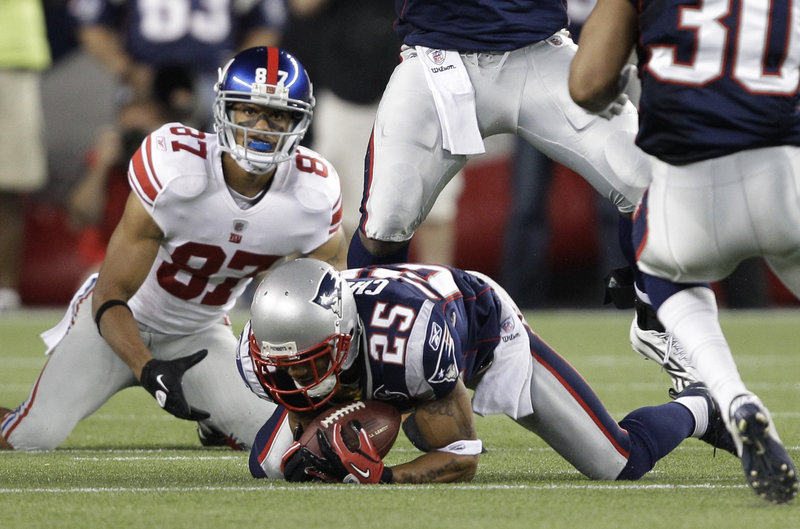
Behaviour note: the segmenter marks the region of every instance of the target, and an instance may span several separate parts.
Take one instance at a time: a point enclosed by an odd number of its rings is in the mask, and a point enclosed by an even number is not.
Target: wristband
[[[478,455],[482,453],[482,442],[479,440],[460,440],[438,449],[436,451],[451,453],[457,455],[468,455],[466,456]]]
[[[100,330],[100,321],[104,313],[109,309],[115,306],[124,306],[128,311],[132,313],[130,308],[125,301],[117,299],[112,299],[104,302],[98,309],[95,315],[95,322],[99,333],[102,337],[102,333]]]
[[[392,483],[393,477],[393,472],[391,468],[387,466],[385,466],[383,471],[379,482],[381,484],[388,484]]]

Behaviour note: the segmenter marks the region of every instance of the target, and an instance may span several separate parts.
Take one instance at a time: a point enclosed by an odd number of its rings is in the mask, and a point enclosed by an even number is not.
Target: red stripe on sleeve
[[[332,234],[338,229],[341,224],[343,215],[343,210],[341,196],[340,194],[339,200],[338,200],[336,205],[335,203],[329,233]]]
[[[151,203],[154,201],[161,186],[156,177],[152,167],[150,147],[152,139],[148,136],[146,140],[145,147],[147,149],[148,159],[147,167],[145,164],[142,148],[138,149],[134,155],[131,161],[132,176],[136,179],[138,186],[145,195],[144,197]],[[154,180],[159,189],[157,189],[152,180]],[[153,179],[149,178],[152,173]]]

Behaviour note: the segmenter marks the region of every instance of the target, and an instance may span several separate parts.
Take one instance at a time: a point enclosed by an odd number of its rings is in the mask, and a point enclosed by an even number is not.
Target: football
[[[330,438],[333,426],[337,423],[341,424],[343,441],[352,451],[358,447],[358,438],[349,425],[353,421],[357,421],[368,433],[370,440],[381,457],[385,456],[390,450],[399,432],[401,425],[401,415],[395,407],[387,403],[374,400],[356,401],[340,405],[324,411],[309,423],[298,441],[317,455],[322,455],[319,446],[316,434],[317,430],[322,429]]]

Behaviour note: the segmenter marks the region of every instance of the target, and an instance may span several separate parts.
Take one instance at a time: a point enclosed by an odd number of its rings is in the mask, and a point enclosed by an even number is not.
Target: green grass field
[[[147,393],[138,388],[123,391],[77,427],[62,448],[48,453],[0,453],[0,528],[210,528],[227,527],[366,528],[617,528],[679,529],[800,528],[800,500],[784,506],[767,505],[746,486],[738,459],[695,440],[689,439],[639,482],[594,482],[584,478],[538,438],[503,417],[477,418],[477,430],[489,452],[482,456],[475,481],[467,484],[424,486],[385,486],[307,485],[253,480],[248,474],[247,454],[223,449],[201,449],[192,424],[164,414]],[[654,363],[643,360],[630,350],[627,339],[630,314],[616,311],[578,312],[529,313],[531,326],[580,370],[618,420],[635,407],[666,402],[669,379]],[[721,319],[745,381],[770,407],[784,442],[797,463],[800,459],[800,357],[797,345],[800,311],[722,312]],[[0,406],[13,407],[26,397],[43,363],[43,346],[37,335],[61,319],[58,311],[28,311],[0,318]],[[402,436],[386,459],[390,465],[414,457],[416,452]]]

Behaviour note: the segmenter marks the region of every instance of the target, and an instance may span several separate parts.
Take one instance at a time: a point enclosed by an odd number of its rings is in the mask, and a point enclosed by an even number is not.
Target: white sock
[[[687,408],[694,417],[695,421],[695,427],[693,433],[689,436],[698,438],[702,437],[707,431],[709,422],[708,407],[706,399],[700,396],[686,396],[675,399],[675,401]]]
[[[663,303],[656,314],[668,332],[672,333],[685,349],[701,380],[708,387],[711,394],[718,402],[724,419],[727,421],[731,402],[736,396],[749,392],[742,381],[730,349],[719,325],[717,307],[713,292],[707,287],[695,287],[675,293]]]

